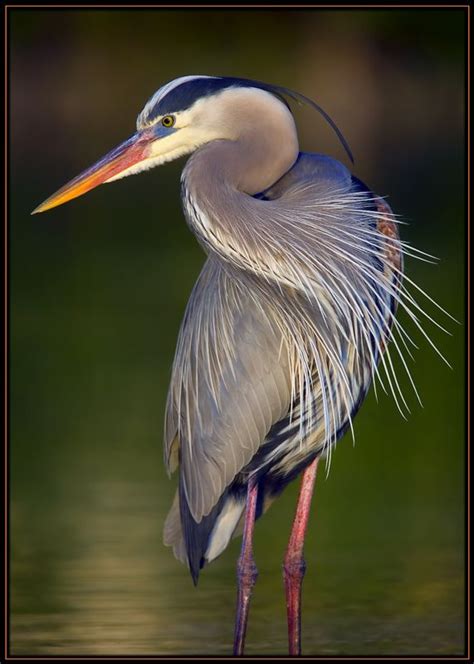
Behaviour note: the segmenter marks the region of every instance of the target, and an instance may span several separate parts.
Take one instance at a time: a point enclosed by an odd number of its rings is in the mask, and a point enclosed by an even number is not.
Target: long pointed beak
[[[30,214],[36,214],[58,206],[84,194],[99,185],[119,176],[126,171],[149,156],[151,144],[156,137],[151,130],[145,130],[134,135],[114,149],[92,166],[73,179],[48,198]]]

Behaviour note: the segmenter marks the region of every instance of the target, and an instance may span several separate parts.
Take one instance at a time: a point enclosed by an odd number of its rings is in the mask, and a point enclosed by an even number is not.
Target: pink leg
[[[238,587],[237,611],[234,640],[234,655],[239,656],[243,655],[250,600],[252,589],[256,582],[258,571],[253,557],[252,542],[254,529],[258,490],[258,486],[254,481],[250,480],[247,490],[247,497],[244,528],[242,547],[237,567]]]
[[[304,538],[308,522],[310,508],[319,456],[304,470],[296,512],[284,561],[284,577],[286,593],[288,627],[289,649],[289,655],[301,655],[301,596],[302,582],[306,567],[303,555]]]

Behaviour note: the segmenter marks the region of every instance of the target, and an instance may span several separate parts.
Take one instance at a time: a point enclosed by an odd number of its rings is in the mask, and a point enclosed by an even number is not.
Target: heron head
[[[295,126],[287,104],[279,93],[269,85],[248,80],[226,77],[196,76],[186,76],[174,80],[161,87],[149,100],[137,118],[137,129],[136,133],[60,189],[35,209],[34,213],[42,212],[62,204],[87,192],[101,184],[110,182],[149,169],[190,153],[206,143],[220,139],[236,140],[244,132],[250,134],[266,123],[286,122],[290,130],[292,139],[297,143]]]
[[[236,141],[245,137],[248,141],[247,145],[258,146],[260,152],[272,148],[276,160],[280,160],[289,167],[296,157],[298,152],[296,129],[286,98],[311,105],[325,118],[336,132],[351,159],[352,155],[340,131],[323,109],[311,100],[296,92],[279,86],[241,78],[196,75],[177,78],[163,86],[152,96],[138,116],[136,133],[102,158],[91,167],[69,182],[34,210],[33,214],[51,209],[83,194],[100,185],[149,169],[190,153],[206,143],[221,139]],[[275,137],[280,137],[280,143],[275,144]]]

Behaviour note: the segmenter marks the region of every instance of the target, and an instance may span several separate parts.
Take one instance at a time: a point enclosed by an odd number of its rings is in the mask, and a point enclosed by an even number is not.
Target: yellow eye
[[[161,123],[165,128],[169,128],[173,126],[175,122],[175,117],[171,115],[167,115],[162,118]]]

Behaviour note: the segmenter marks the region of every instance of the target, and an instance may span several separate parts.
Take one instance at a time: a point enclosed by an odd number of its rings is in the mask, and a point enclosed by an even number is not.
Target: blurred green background
[[[9,10],[10,114],[10,415],[11,653],[35,655],[230,654],[233,630],[236,562],[241,541],[237,540],[202,575],[196,590],[186,570],[161,543],[161,530],[176,485],[164,473],[161,452],[164,405],[177,332],[189,294],[205,257],[183,220],[179,198],[179,177],[184,160],[112,184],[44,215],[30,217],[31,210],[60,186],[133,132],[136,115],[157,87],[178,76],[199,73],[250,77],[292,87],[319,102],[337,120],[356,156],[355,174],[384,196],[407,224],[401,228],[403,239],[441,258],[436,266],[407,259],[406,272],[462,323],[465,298],[465,12],[461,10],[48,10]],[[420,347],[410,365],[425,406],[420,408],[411,394],[412,415],[404,422],[390,397],[371,393],[356,420],[356,446],[347,435],[335,451],[329,476],[320,471],[306,548],[308,570],[304,586],[303,650],[306,655],[460,655],[464,650],[465,390],[464,326],[452,322],[421,296],[420,303],[453,333],[449,337],[426,321],[426,329],[454,367],[450,371],[412,326],[406,323]],[[255,549],[260,574],[251,609],[247,654],[286,654],[286,626],[281,566],[298,490],[295,482],[257,525]],[[295,109],[303,149],[346,159],[330,128],[310,109]]]

